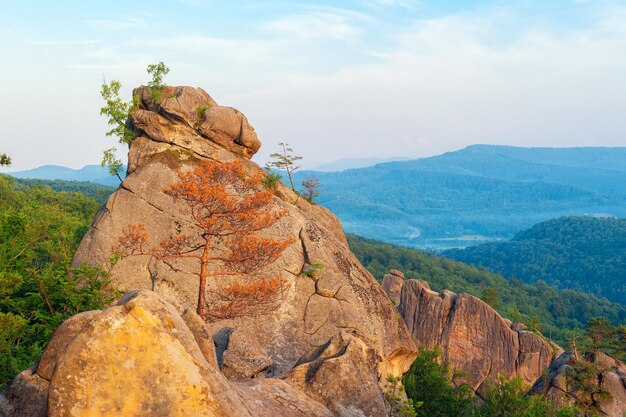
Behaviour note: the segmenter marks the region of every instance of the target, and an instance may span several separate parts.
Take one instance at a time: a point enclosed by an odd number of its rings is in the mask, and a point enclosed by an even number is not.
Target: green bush
[[[48,187],[37,186],[29,187],[19,185],[9,177],[0,175],[0,391],[16,373],[32,365],[38,358],[54,331],[65,319],[79,312],[101,308],[111,302],[119,294],[111,288],[106,271],[91,267],[70,268],[72,257],[79,242],[99,208],[99,203],[78,193],[55,192]]]
[[[269,171],[267,176],[266,177],[262,179],[262,183],[265,188],[268,189],[272,190],[276,190],[282,178],[281,174],[275,171]]]

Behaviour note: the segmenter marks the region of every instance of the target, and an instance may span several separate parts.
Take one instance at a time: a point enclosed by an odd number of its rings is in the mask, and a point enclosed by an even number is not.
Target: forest
[[[615,216],[626,216],[625,150],[617,148],[580,148],[572,149],[524,148],[489,145],[474,145],[463,149],[427,158],[385,163],[369,167],[335,172],[298,172],[295,177],[298,183],[307,176],[314,174],[322,184],[319,202],[339,217],[348,232],[403,246],[438,249],[464,247],[495,239],[510,239],[518,232],[546,220],[572,214],[607,214]]]
[[[106,271],[84,266],[73,268],[71,264],[73,255],[79,242],[101,205],[98,201],[79,192],[57,192],[36,182],[24,186],[7,175],[0,175],[0,391],[20,371],[34,364],[54,331],[65,319],[79,312],[102,308],[119,295],[109,287]],[[91,185],[92,190],[99,189]]]
[[[348,234],[348,240],[352,251],[366,268],[380,281],[391,268],[402,271],[407,279],[422,279],[428,282],[432,290],[441,291],[447,289],[457,292],[466,292],[482,299],[490,304],[504,317],[516,322],[522,322],[540,331],[546,336],[566,347],[570,331],[577,329],[583,329],[593,317],[604,317],[615,326],[626,323],[626,307],[620,304],[611,302],[605,298],[578,291],[566,289],[561,290],[542,281],[532,284],[527,284],[516,278],[507,279],[482,267],[476,267],[419,250],[389,244]]]
[[[626,304],[626,218],[575,216],[569,216],[543,222],[519,233],[510,241],[488,243],[464,249],[456,249],[445,251],[442,255],[465,263],[483,267],[508,277],[513,276],[527,283],[535,283],[542,281],[560,288],[587,292],[604,297],[614,302]]]

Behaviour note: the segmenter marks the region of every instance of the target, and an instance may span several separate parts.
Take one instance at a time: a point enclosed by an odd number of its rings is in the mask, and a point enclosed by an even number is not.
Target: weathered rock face
[[[471,385],[478,394],[488,380],[495,380],[500,373],[508,377],[519,374],[529,386],[535,381],[562,350],[534,333],[521,329],[513,330],[509,321],[503,320],[495,310],[482,301],[468,294],[458,294],[448,291],[438,293],[430,290],[426,282],[418,280],[407,280],[402,287],[398,309],[417,342],[431,348],[437,345],[441,347],[444,360],[448,362],[453,371],[461,371],[466,375],[463,380]]]
[[[36,371],[28,370],[17,376],[0,402],[0,413],[12,417],[45,417],[152,416],[183,416],[240,417],[263,416],[285,417],[308,416],[331,417],[331,412],[327,408],[280,380],[265,380],[239,384],[230,382],[210,364],[197,341],[205,331],[192,333],[174,307],[152,292],[144,290],[127,293],[117,305],[102,312],[85,313],[68,320],[60,327],[46,350]]]
[[[337,416],[347,417],[384,416],[388,414],[384,398],[379,388],[377,370],[378,361],[375,352],[367,347],[362,341],[348,332],[344,331],[333,337],[328,342],[301,358],[296,365],[294,369],[282,377],[292,385],[299,388],[311,397],[324,404]]]
[[[383,380],[387,373],[398,375],[406,370],[416,355],[414,343],[394,307],[382,289],[351,253],[339,222],[328,210],[306,201],[280,184],[273,199],[277,208],[288,212],[278,223],[263,231],[263,236],[283,240],[295,237],[294,243],[285,250],[280,258],[260,271],[266,276],[280,277],[289,284],[278,309],[270,314],[208,323],[210,333],[222,335],[217,357],[226,376],[237,380],[279,375],[289,371],[300,358],[344,329],[352,330],[373,353]],[[234,109],[218,106],[204,90],[187,87],[168,87],[163,91],[161,103],[152,103],[149,93],[144,87],[134,91],[140,98],[140,108],[132,113],[130,124],[139,134],[129,148],[129,175],[100,212],[81,244],[75,257],[75,263],[105,264],[123,228],[130,224],[144,223],[153,243],[179,232],[190,234],[195,230],[181,206],[162,191],[177,179],[177,169],[190,169],[205,159],[220,162],[240,159],[249,174],[258,173],[262,168],[247,159],[259,148],[260,143],[245,117]],[[198,269],[194,261],[177,261],[175,269],[144,257],[129,257],[118,262],[112,270],[112,283],[120,289],[151,288],[180,309],[196,310],[198,280],[188,273]],[[239,278],[226,278],[207,283],[215,287]],[[312,264],[324,265],[312,274],[304,274]]]
[[[572,405],[576,404],[598,415],[612,417],[623,417],[626,412],[626,366],[620,361],[601,352],[577,357],[571,350],[561,354],[549,367],[546,374],[537,380],[531,390],[531,394],[542,394],[554,404],[558,406]],[[582,366],[595,370],[590,379],[579,377],[577,369]]]
[[[47,413],[47,400],[49,384],[48,380],[42,378],[31,369],[27,369],[16,376],[9,387],[4,393],[0,393],[0,416],[5,417],[46,417]]]
[[[404,275],[402,272],[395,270],[390,270],[390,272],[383,277],[382,286],[383,290],[388,294],[391,300],[396,306],[400,303],[401,291],[404,284]]]

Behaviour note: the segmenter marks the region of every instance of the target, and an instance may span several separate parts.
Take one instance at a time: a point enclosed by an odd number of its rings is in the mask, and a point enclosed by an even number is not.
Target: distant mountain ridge
[[[561,288],[567,288],[586,292],[605,297],[612,301],[626,305],[626,218],[564,217],[543,222],[517,234],[514,238],[508,241],[488,243],[460,250],[456,249],[445,251],[443,255],[461,262],[484,267],[506,276],[514,276],[528,283],[535,283],[541,280]]]
[[[119,185],[119,180],[115,177],[110,175],[106,168],[96,165],[88,165],[80,169],[76,169],[55,165],[46,165],[32,169],[6,173],[16,178],[23,178],[49,180],[80,181],[86,181],[104,185],[115,186]]]
[[[340,169],[352,163],[376,163],[373,159],[348,159],[336,161],[320,168],[335,170],[331,173],[312,170],[296,172],[295,181],[299,185],[310,174],[320,179],[322,193],[316,201],[332,210],[340,218],[346,231],[388,242],[421,248],[440,249],[469,246],[485,242],[512,238],[519,231],[546,220],[569,215],[610,216],[626,216],[626,148],[587,147],[583,148],[526,148],[492,145],[473,145],[463,149],[431,157],[405,161],[383,162],[362,168]],[[56,166],[44,166],[32,170],[8,173],[19,178],[30,178],[87,181],[116,187],[119,181],[100,166],[90,165],[78,170]]]
[[[519,231],[545,220],[566,215],[626,216],[626,148],[525,148],[491,145],[474,145],[463,149],[428,158],[379,164],[371,167],[335,172],[302,171],[295,176],[298,184],[307,176],[314,175],[321,181],[323,191],[317,201],[338,215],[347,231],[380,240],[410,246],[429,248],[463,247],[487,241],[511,238]]]
[[[410,160],[412,158],[400,157],[393,157],[391,158],[343,158],[316,166],[310,169],[311,170],[326,172],[332,172],[343,171],[349,169],[364,168],[387,162],[404,161]]]

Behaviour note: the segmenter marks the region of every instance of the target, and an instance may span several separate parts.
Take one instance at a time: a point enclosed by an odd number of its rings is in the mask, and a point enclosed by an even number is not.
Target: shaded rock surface
[[[626,366],[620,361],[601,352],[577,356],[571,350],[561,354],[548,368],[546,374],[537,380],[530,391],[534,394],[542,394],[554,404],[558,406],[573,405],[582,403],[589,411],[601,416],[616,417],[623,417],[626,413]],[[579,388],[576,382],[577,372],[577,361],[584,366],[593,367],[597,372],[590,380],[586,381],[587,390]],[[588,391],[595,391],[595,394],[589,395]]]
[[[378,384],[378,361],[376,353],[370,349],[359,339],[347,331],[343,331],[299,360],[294,369],[282,377],[292,385],[299,388],[309,396],[326,405],[336,416],[347,417],[386,416],[387,412],[384,398]]]
[[[398,310],[418,343],[428,347],[441,346],[443,359],[449,363],[452,371],[461,371],[465,376],[461,380],[468,383],[478,394],[488,380],[495,380],[500,373],[508,377],[520,375],[527,384],[531,385],[542,373],[562,350],[557,346],[536,334],[511,325],[510,321],[505,320],[492,308],[482,301],[468,294],[458,294],[445,290],[441,293],[430,290],[427,284],[419,280],[406,280],[402,286]]]
[[[47,413],[47,405],[49,381],[34,373],[32,369],[27,369],[16,376],[9,387],[4,393],[0,393],[0,417],[46,417]]]
[[[392,270],[383,277],[382,286],[383,290],[387,293],[394,305],[398,305],[400,301],[401,293],[402,288],[404,284],[404,274],[401,272],[396,270]]]
[[[159,416],[186,416],[237,417],[268,416],[283,417],[310,416],[329,417],[333,415],[327,408],[281,380],[263,380],[238,384],[231,382],[208,362],[195,336],[173,306],[164,301],[153,292],[144,290],[127,293],[117,305],[97,314],[84,314],[78,319],[69,319],[57,332],[45,354],[50,362],[44,369],[53,369],[50,379],[45,379],[32,370],[27,370],[18,375],[0,399],[0,413],[4,416],[38,417]],[[62,351],[57,346],[66,346]]]
[[[286,210],[288,215],[263,232],[263,236],[281,239],[295,238],[294,243],[285,250],[281,257],[262,271],[263,275],[281,277],[289,284],[280,306],[272,314],[208,323],[209,332],[215,333],[224,328],[232,328],[228,342],[217,355],[226,373],[237,380],[259,375],[274,376],[289,371],[300,357],[328,340],[343,329],[353,330],[376,355],[381,371],[396,375],[406,370],[415,356],[415,346],[404,324],[397,319],[397,311],[373,277],[350,252],[339,221],[326,208],[309,203],[281,184],[276,191],[274,201],[277,208]],[[179,231],[189,234],[195,230],[179,204],[162,191],[176,180],[177,169],[190,169],[203,160],[224,161],[240,159],[249,174],[261,171],[259,166],[248,160],[261,144],[245,117],[234,109],[218,106],[204,90],[188,87],[168,87],[163,91],[161,102],[153,103],[145,87],[134,91],[141,98],[139,109],[133,112],[129,124],[139,134],[129,148],[129,174],[98,215],[79,247],[74,262],[101,265],[106,263],[123,227],[143,222],[153,243],[169,237]],[[163,263],[140,257],[122,259],[112,270],[112,284],[123,290],[154,287],[156,292],[180,309],[195,310],[198,290],[197,278],[187,273],[196,271],[197,265],[192,261],[177,261],[175,270]],[[209,281],[209,287],[235,281],[238,277]],[[324,265],[312,274],[301,274],[313,264]]]

